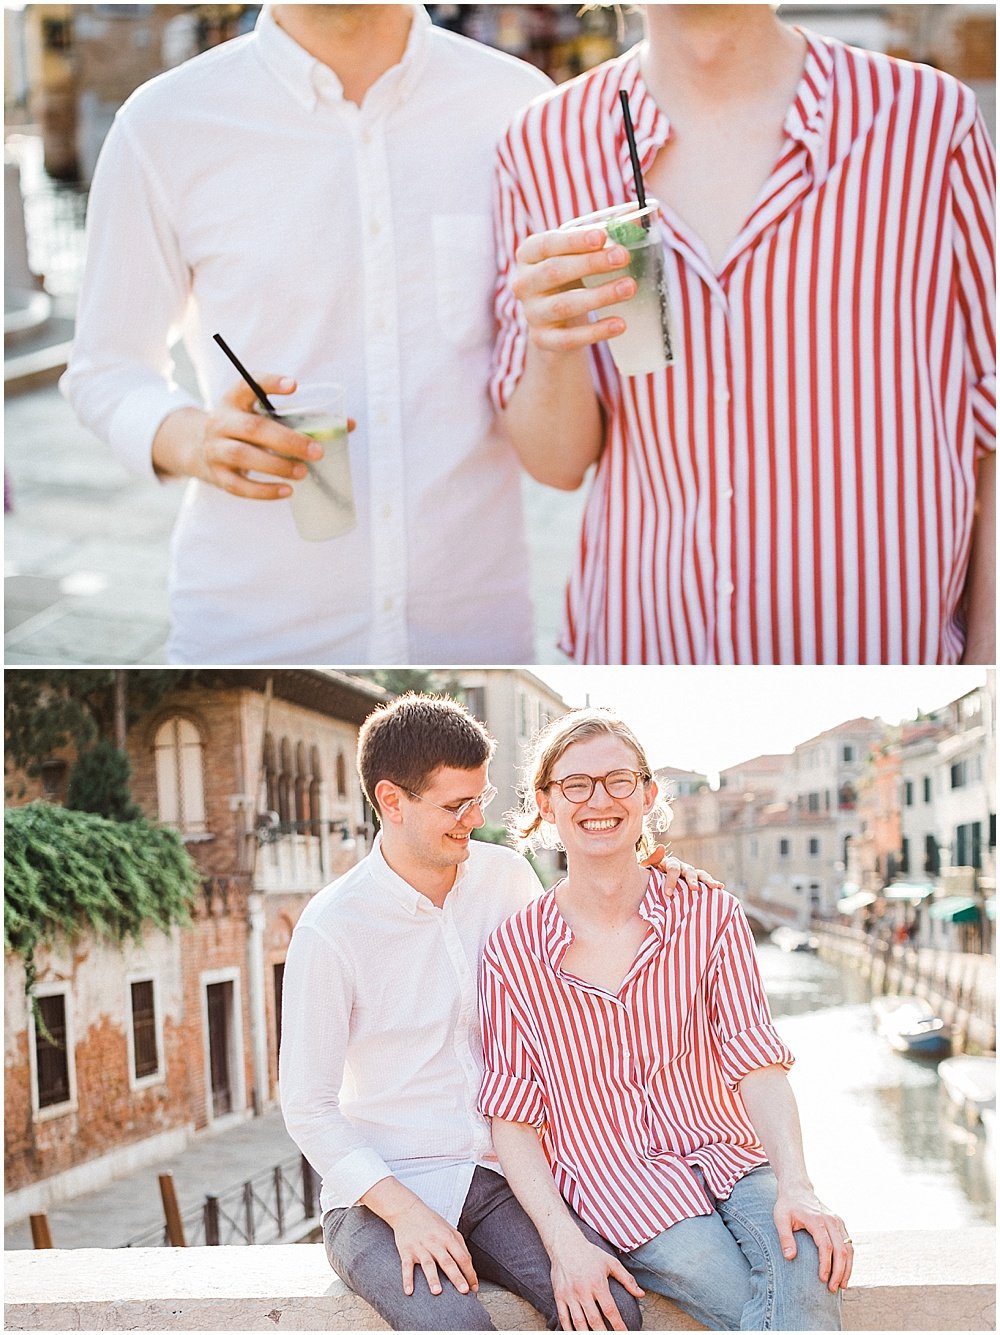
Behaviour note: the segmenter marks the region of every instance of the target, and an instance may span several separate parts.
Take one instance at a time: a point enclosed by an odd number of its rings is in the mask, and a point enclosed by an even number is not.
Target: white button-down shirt
[[[87,263],[73,355],[62,387],[82,420],[136,472],[152,477],[151,444],[164,417],[194,400],[174,384],[168,344],[182,336],[195,367],[204,404],[217,404],[237,376],[210,336],[219,330],[250,369],[343,384],[356,428],[349,448],[359,523],[351,533],[319,544],[298,539],[288,502],[252,502],[191,481],[174,533],[171,564],[172,662],[314,662],[445,663],[530,661],[532,654],[526,554],[516,458],[496,432],[486,394],[493,330],[494,252],[491,219],[492,151],[514,112],[550,84],[533,67],[434,27],[418,6],[404,57],[372,86],[360,107],[345,99],[337,76],[298,45],[263,10],[257,29],[149,82],[127,101],[105,143],[89,200]]]
[[[284,969],[280,1074],[281,1102],[288,1131],[322,1178],[321,1209],[351,1206],[378,1181],[393,1174],[452,1224],[457,1224],[477,1164],[499,1170],[488,1122],[476,1109],[484,1068],[478,1006],[478,977],[483,947],[492,930],[540,891],[538,880],[525,860],[504,847],[475,843],[440,910],[394,872],[382,856],[380,835],[370,855],[308,903],[294,930]]]

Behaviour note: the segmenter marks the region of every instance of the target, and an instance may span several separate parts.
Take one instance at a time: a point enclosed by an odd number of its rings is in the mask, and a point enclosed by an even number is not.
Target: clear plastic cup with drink
[[[648,196],[644,208],[633,202],[607,208],[564,223],[559,230],[571,231],[601,227],[607,235],[605,249],[617,244],[629,251],[629,263],[625,268],[584,277],[584,286],[597,287],[630,275],[638,285],[634,296],[596,311],[591,318],[620,317],[626,324],[625,332],[607,341],[615,364],[623,375],[638,376],[663,370],[674,361],[672,321],[666,279],[664,249],[658,202]]]
[[[334,383],[306,383],[297,388],[295,392],[273,400],[281,424],[308,436],[322,445],[324,452],[323,459],[305,462],[309,472],[305,478],[292,482],[291,509],[298,533],[306,541],[325,541],[348,532],[357,525],[350,466],[345,394],[342,386]]]

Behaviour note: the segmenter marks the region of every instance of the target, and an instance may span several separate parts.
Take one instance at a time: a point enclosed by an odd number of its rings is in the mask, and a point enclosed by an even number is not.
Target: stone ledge
[[[321,1244],[184,1249],[72,1249],[7,1252],[5,1260],[5,1328],[10,1330],[171,1331],[381,1330],[387,1328],[366,1303],[350,1291],[328,1267]],[[969,1228],[956,1230],[858,1234],[855,1275],[844,1302],[845,1330],[964,1330],[995,1330],[995,1229]],[[543,1330],[541,1319],[527,1304],[494,1286],[484,1285],[482,1295],[498,1330]],[[652,1295],[643,1302],[645,1329],[661,1331],[702,1329],[668,1300]]]

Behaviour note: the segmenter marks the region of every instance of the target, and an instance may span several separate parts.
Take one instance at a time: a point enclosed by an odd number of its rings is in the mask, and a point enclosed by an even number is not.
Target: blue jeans
[[[403,1293],[400,1260],[391,1226],[364,1206],[329,1209],[322,1220],[328,1261],[344,1281],[379,1313],[394,1331],[470,1331],[495,1329],[486,1309],[474,1293],[462,1294],[442,1275],[442,1294],[432,1295],[419,1265],[414,1272],[414,1293],[409,1298]],[[549,1258],[534,1227],[503,1177],[477,1165],[457,1228],[465,1239],[479,1279],[492,1281],[527,1300],[546,1320],[549,1331],[561,1329],[552,1289]],[[610,1281],[611,1290],[627,1330],[641,1330],[641,1315],[637,1300],[615,1280]],[[577,1219],[580,1229],[591,1242],[613,1255],[615,1250],[589,1226]]]
[[[737,1182],[727,1200],[716,1200],[713,1214],[682,1220],[621,1258],[642,1286],[667,1296],[711,1330],[783,1330],[812,1331],[841,1329],[841,1293],[833,1294],[819,1278],[819,1254],[810,1234],[802,1230],[795,1231],[797,1254],[793,1261],[784,1258],[773,1216],[778,1184],[768,1165],[753,1170]]]

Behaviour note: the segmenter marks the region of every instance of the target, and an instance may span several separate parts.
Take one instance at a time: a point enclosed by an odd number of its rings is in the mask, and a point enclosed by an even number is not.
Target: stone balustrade
[[[131,1249],[62,1249],[6,1252],[5,1325],[7,1330],[170,1331],[385,1330],[379,1317],[329,1269],[321,1244]],[[984,1227],[949,1230],[857,1234],[855,1275],[844,1303],[844,1329],[872,1331],[995,1330],[995,1229]],[[494,1286],[484,1284],[481,1295],[498,1330],[544,1329],[541,1319],[526,1303]],[[702,1329],[669,1301],[652,1294],[643,1302],[645,1329],[658,1331]]]

